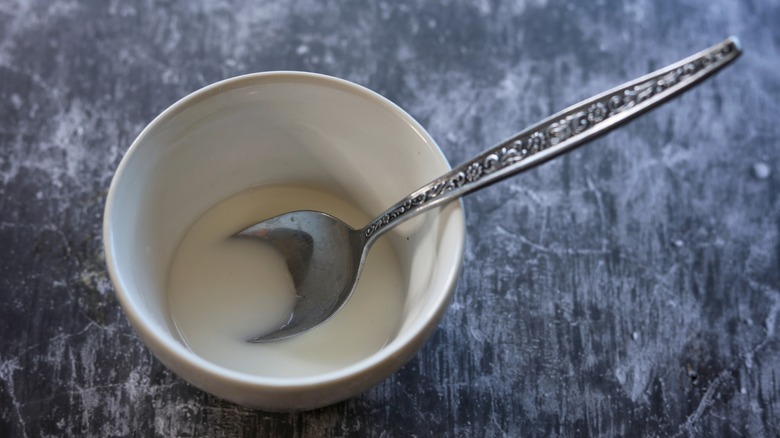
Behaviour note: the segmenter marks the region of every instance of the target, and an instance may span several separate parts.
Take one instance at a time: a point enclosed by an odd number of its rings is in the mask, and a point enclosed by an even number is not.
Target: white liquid
[[[196,221],[184,236],[174,256],[169,276],[168,293],[172,319],[184,343],[195,353],[212,362],[237,371],[255,375],[285,377],[313,375],[335,370],[356,362],[380,350],[395,333],[399,325],[403,303],[403,283],[398,257],[388,239],[380,239],[371,249],[355,293],[344,308],[333,318],[318,328],[289,340],[260,344],[250,344],[246,340],[278,327],[288,319],[295,303],[294,287],[285,263],[276,251],[258,242],[228,237],[253,223],[290,211],[308,209],[327,212],[354,226],[364,226],[370,219],[353,205],[328,193],[309,188],[284,186],[255,188],[238,194],[214,206]]]

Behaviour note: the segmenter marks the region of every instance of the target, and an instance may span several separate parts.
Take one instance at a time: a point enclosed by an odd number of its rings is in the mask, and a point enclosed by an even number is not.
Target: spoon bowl
[[[278,250],[288,266],[297,294],[296,307],[287,322],[274,332],[250,340],[250,342],[264,342],[284,339],[309,330],[328,319],[344,306],[355,288],[367,250],[361,233],[340,220],[328,214],[315,211],[297,211],[277,216],[238,232],[238,237],[263,240]]]
[[[361,230],[356,230],[332,216],[313,211],[297,211],[272,218],[239,232],[237,236],[258,239],[276,247],[284,257],[294,281],[298,298],[288,322],[273,332],[261,334],[248,342],[266,342],[289,338],[313,329],[329,319],[344,306],[355,288],[367,251],[376,239],[402,222],[416,215],[536,166],[601,136],[657,106],[670,100],[707,78],[737,58],[741,52],[738,41],[732,37],[723,42],[666,67],[580,102],[520,132],[413,192],[373,220]]]

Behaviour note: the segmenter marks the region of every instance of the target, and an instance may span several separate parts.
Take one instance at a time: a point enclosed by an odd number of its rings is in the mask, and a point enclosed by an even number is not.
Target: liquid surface
[[[354,226],[364,225],[370,218],[353,205],[331,194],[310,188],[285,186],[254,188],[231,197],[210,209],[193,224],[183,237],[174,255],[168,282],[169,305],[172,319],[182,340],[193,352],[214,363],[237,371],[255,375],[277,377],[307,376],[336,370],[365,358],[382,348],[398,329],[403,303],[403,281],[398,258],[388,239],[381,239],[371,249],[358,285],[351,299],[335,317],[312,331],[287,340],[254,345],[246,340],[278,327],[288,319],[295,303],[294,287],[285,263],[275,250],[259,242],[243,239],[230,239],[231,235],[252,224],[289,211],[307,209],[320,210],[338,217]]]

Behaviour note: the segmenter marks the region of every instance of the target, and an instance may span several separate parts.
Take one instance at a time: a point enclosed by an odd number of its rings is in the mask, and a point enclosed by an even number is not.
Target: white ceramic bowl
[[[449,169],[447,161],[429,134],[402,109],[368,89],[333,77],[301,72],[270,72],[237,77],[208,86],[180,100],[151,122],[133,143],[116,172],[109,191],[104,218],[104,243],[108,269],[121,305],[140,337],[167,367],[202,390],[246,406],[268,410],[303,410],[324,406],[358,394],[390,375],[417,353],[442,316],[454,290],[461,265],[465,236],[464,215],[459,201],[411,220],[384,238],[394,239],[392,233],[412,237],[399,251],[406,289],[400,328],[384,348],[358,362],[330,372],[303,377],[285,378],[240,373],[217,365],[197,356],[179,341],[167,308],[166,284],[169,265],[180,239],[194,220],[219,201],[253,186],[291,184],[317,186],[354,201],[369,215],[377,215],[405,195]]]

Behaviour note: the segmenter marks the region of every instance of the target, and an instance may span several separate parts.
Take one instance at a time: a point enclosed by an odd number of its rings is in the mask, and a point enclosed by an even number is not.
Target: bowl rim
[[[385,97],[361,85],[339,78],[318,73],[282,70],[246,74],[222,80],[199,89],[181,98],[158,115],[139,133],[123,156],[112,178],[108,192],[103,217],[103,246],[107,268],[115,293],[125,314],[142,339],[159,358],[158,351],[165,351],[169,356],[163,361],[170,369],[173,362],[177,375],[184,365],[227,382],[279,390],[293,389],[337,383],[371,371],[387,363],[413,356],[417,351],[404,355],[405,350],[425,340],[430,331],[431,324],[437,324],[444,312],[454,292],[463,262],[465,243],[465,216],[462,201],[457,200],[449,220],[454,220],[455,250],[452,254],[453,267],[447,274],[444,287],[435,300],[420,317],[419,321],[397,336],[378,351],[343,368],[315,375],[290,377],[262,376],[241,372],[210,362],[193,352],[176,339],[147,313],[129,291],[116,260],[116,249],[113,243],[114,226],[112,218],[118,187],[122,182],[132,156],[139,153],[141,146],[154,131],[193,105],[222,93],[244,87],[279,81],[304,81],[312,84],[345,89],[385,107],[398,116],[422,137],[435,155],[442,159],[446,167],[450,165],[440,148],[427,131],[403,109]]]

